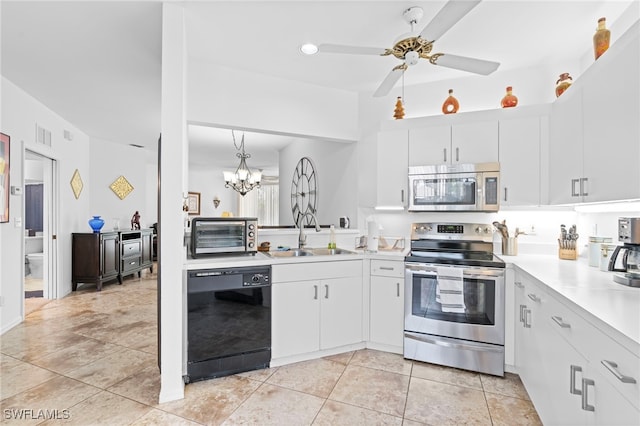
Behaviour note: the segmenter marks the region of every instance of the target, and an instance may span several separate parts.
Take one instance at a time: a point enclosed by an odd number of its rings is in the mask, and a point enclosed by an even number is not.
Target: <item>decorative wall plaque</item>
[[[74,173],[70,182],[72,190],[76,199],[79,199],[80,193],[82,192],[83,186],[83,182],[82,180],[78,169],[76,169]]]
[[[127,197],[134,189],[132,185],[128,182],[124,176],[120,176],[109,186],[112,190],[121,200]]]

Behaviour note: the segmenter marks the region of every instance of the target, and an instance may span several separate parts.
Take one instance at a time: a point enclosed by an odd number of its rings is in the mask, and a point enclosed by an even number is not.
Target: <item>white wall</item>
[[[317,218],[321,225],[333,224],[338,228],[340,216],[356,217],[357,211],[357,199],[354,195],[357,190],[357,148],[355,143],[330,142],[318,140],[302,140],[287,146],[281,150],[279,162],[280,166],[280,225],[294,225],[291,210],[291,201],[290,197],[293,172],[299,160],[303,157],[309,157],[315,166],[318,182],[317,207]]]
[[[1,118],[2,132],[11,136],[11,186],[21,186],[23,179],[23,149],[27,149],[58,161],[58,179],[60,183],[59,200],[58,256],[59,262],[58,272],[59,288],[58,295],[62,297],[71,291],[71,233],[83,231],[88,227],[91,179],[89,156],[90,145],[88,136],[3,77],[1,82],[2,102]],[[21,321],[23,312],[22,294],[23,286],[23,243],[24,225],[16,226],[16,219],[23,219],[24,201],[22,196],[10,196],[10,223],[0,223],[0,248],[2,266],[0,272],[0,291],[4,304],[0,307],[1,331],[4,332]],[[34,143],[36,123],[52,132],[52,147]],[[69,184],[73,174],[78,169],[85,185],[80,197],[77,201]],[[73,142],[63,139],[64,130],[70,130],[74,135]]]
[[[232,189],[224,187],[223,169],[219,168],[212,168],[197,166],[189,166],[189,191],[201,193],[201,201],[200,216],[213,217],[220,217],[223,211],[231,212],[234,216],[238,216],[238,193]],[[218,208],[214,208],[213,199],[217,195],[221,202]]]
[[[149,187],[148,168],[155,165],[147,165],[147,155],[146,150],[119,143],[95,138],[91,138],[90,161],[90,167],[92,190],[89,195],[90,201],[90,215],[99,215],[105,220],[104,231],[114,229],[114,223],[118,219],[120,229],[131,230],[131,219],[135,212],[139,210],[141,227],[148,227],[155,222],[157,211],[152,200],[157,198],[157,185]],[[111,184],[120,176],[124,176],[134,189],[128,196],[121,200],[110,188]],[[90,228],[87,223],[85,231],[90,232]]]

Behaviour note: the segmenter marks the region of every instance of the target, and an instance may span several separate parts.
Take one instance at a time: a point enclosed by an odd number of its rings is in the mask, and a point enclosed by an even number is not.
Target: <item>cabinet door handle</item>
[[[602,360],[601,362],[620,382],[626,383],[635,384],[636,382],[635,378],[621,374],[618,369],[618,364],[612,361]]]
[[[588,196],[588,187],[587,182],[588,184],[588,178],[581,178],[580,181],[580,191],[582,196]]]
[[[575,385],[575,378],[576,372],[582,372],[582,368],[579,366],[574,365],[570,365],[570,385],[569,390],[571,394],[577,395],[581,395],[582,391],[581,390],[576,388]]]
[[[314,285],[314,300],[317,300],[318,298],[318,286],[316,285]]]
[[[460,148],[456,147],[456,162],[459,162],[459,149]]]
[[[325,299],[328,299],[329,297],[329,286],[327,285],[325,285]]]
[[[388,267],[382,266],[378,269],[383,270],[392,271],[395,269],[392,267]]]
[[[523,312],[526,307],[526,305],[522,305],[521,303],[520,308],[520,322],[524,323],[524,312]]]
[[[528,310],[525,306],[524,313],[524,319],[523,323],[525,328],[531,328],[531,323],[528,321],[530,317],[531,311],[529,308]]]
[[[405,199],[404,192],[405,192],[403,188],[401,191],[401,203],[403,203],[404,205]]]
[[[397,287],[397,297],[400,297],[400,283],[398,282],[396,283]]]
[[[586,378],[582,378],[582,409],[586,411],[591,411],[591,412],[595,411],[595,407],[591,405],[588,404],[588,386],[594,386],[595,388],[595,384],[594,380]]]
[[[506,203],[508,196],[507,198],[508,192],[508,190],[506,186],[504,189],[504,200]]]
[[[445,148],[443,149],[444,155],[444,161],[446,164],[447,160],[447,149]]]
[[[524,286],[521,282],[517,281],[516,282],[515,280],[514,285],[519,288],[524,288]]]
[[[577,184],[579,187],[580,179],[572,179],[571,182],[571,196],[574,197],[579,197],[580,195],[579,189],[577,188]]]
[[[539,302],[542,300],[534,294],[530,293],[529,295],[528,293],[528,297],[533,301],[535,302]]]
[[[552,320],[562,328],[569,328],[571,327],[570,324],[564,322],[561,317],[557,316],[551,316]]]

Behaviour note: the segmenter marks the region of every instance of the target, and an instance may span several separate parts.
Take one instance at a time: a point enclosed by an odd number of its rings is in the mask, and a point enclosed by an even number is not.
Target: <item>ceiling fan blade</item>
[[[385,78],[377,89],[372,96],[376,97],[382,97],[387,95],[391,90],[407,68],[407,65],[403,63],[404,64],[394,67],[391,71]]]
[[[432,62],[436,65],[470,72],[483,75],[487,75],[492,73],[499,67],[500,63],[496,62],[461,56],[446,54],[438,54]]]
[[[433,41],[437,40],[469,12],[481,2],[481,0],[449,0],[422,31],[419,36],[428,41]]]
[[[355,46],[342,45],[330,44],[322,44],[318,46],[318,51],[324,53],[354,54],[367,55],[383,55],[387,50],[383,48],[378,48]]]

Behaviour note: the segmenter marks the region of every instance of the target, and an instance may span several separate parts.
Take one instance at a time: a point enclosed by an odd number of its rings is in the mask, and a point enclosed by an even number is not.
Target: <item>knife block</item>
[[[559,248],[559,254],[558,254],[560,259],[571,260],[576,260],[578,256],[578,254],[577,249],[565,249]]]

